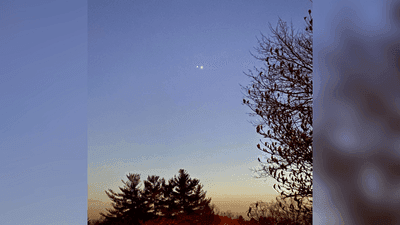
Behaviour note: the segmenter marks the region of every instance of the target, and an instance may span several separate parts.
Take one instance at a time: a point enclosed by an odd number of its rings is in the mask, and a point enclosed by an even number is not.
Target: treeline
[[[204,225],[221,224],[254,225],[252,224],[287,225],[293,225],[312,224],[311,218],[305,218],[294,210],[288,210],[291,204],[285,200],[273,203],[258,202],[251,204],[247,213],[250,221],[244,220],[243,216],[236,216],[229,211],[225,213],[218,210],[215,206],[210,204],[212,198],[206,198],[206,193],[203,188],[198,179],[192,179],[186,171],[181,169],[178,176],[175,176],[167,182],[158,176],[149,176],[144,182],[144,188],[141,188],[140,174],[127,174],[128,182],[122,181],[124,186],[119,188],[122,193],[116,193],[112,190],[105,191],[108,196],[112,201],[112,209],[107,209],[108,213],[100,213],[103,219],[96,221],[87,220],[89,225],[119,225],[123,224],[136,225],[142,225],[163,224],[167,225],[178,224],[200,224]]]
[[[116,193],[112,190],[105,191],[108,196],[112,201],[113,209],[107,209],[108,213],[101,213],[103,220],[95,222],[96,224],[109,225],[132,224],[136,225],[147,224],[219,224],[218,216],[214,214],[213,206],[210,203],[212,198],[206,198],[206,192],[203,191],[203,187],[200,183],[198,179],[192,179],[186,171],[181,169],[178,176],[175,176],[167,182],[158,176],[149,176],[144,182],[144,189],[140,188],[140,174],[127,174],[128,182],[122,181],[125,186],[119,188],[122,193]]]

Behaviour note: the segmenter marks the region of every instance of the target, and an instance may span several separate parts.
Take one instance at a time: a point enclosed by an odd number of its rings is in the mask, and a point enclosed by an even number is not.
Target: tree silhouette
[[[292,204],[296,205],[294,198],[288,198],[278,197],[276,201],[268,202],[264,202],[260,201],[250,204],[247,214],[248,218],[253,218],[261,224],[312,224],[312,221],[309,215],[304,215],[303,213],[296,210],[290,210],[290,205]]]
[[[251,78],[251,85],[242,88],[245,92],[245,98],[242,103],[247,106],[254,112],[249,115],[259,119],[252,124],[256,127],[256,132],[269,141],[257,145],[257,148],[270,156],[265,162],[258,158],[261,168],[255,170],[259,178],[266,177],[272,177],[279,183],[273,187],[285,198],[293,198],[298,206],[289,206],[307,214],[312,214],[312,180],[313,162],[312,139],[313,132],[312,123],[312,91],[313,85],[312,80],[313,64],[312,46],[313,22],[310,9],[309,16],[304,18],[307,25],[304,32],[294,33],[293,24],[290,30],[285,22],[279,19],[276,29],[270,28],[273,35],[269,37],[262,35],[262,39],[258,41],[259,45],[256,49],[260,56],[253,56],[267,64],[261,69],[254,68],[256,72],[250,71],[246,75]]]
[[[146,214],[147,219],[154,219],[162,215],[163,201],[163,184],[165,184],[165,180],[153,175],[154,176],[148,176],[147,180],[144,183],[143,198],[148,210]]]
[[[106,193],[112,201],[113,209],[107,209],[108,213],[106,214],[101,213],[105,220],[100,224],[161,224],[165,223],[170,224],[212,224],[215,220],[213,207],[210,204],[211,199],[207,199],[200,183],[198,179],[191,179],[189,175],[185,170],[181,169],[178,176],[170,179],[168,183],[165,182],[164,178],[160,179],[159,176],[149,176],[144,183],[144,190],[139,189],[140,179],[140,175],[136,174],[129,174],[127,183],[122,180],[124,187],[119,188],[123,193],[116,193],[110,189]]]
[[[175,200],[176,207],[175,208],[178,215],[183,215],[190,216],[193,218],[200,218],[204,219],[205,216],[211,216],[212,212],[210,205],[211,199],[206,197],[206,192],[203,191],[203,186],[200,184],[198,179],[191,179],[188,173],[185,170],[181,169],[179,171],[179,175],[170,180],[170,184],[173,184],[174,188],[172,194]]]
[[[113,209],[107,209],[108,213],[106,214],[101,213],[102,216],[105,217],[104,224],[140,224],[140,220],[146,219],[147,213],[150,209],[146,205],[142,195],[142,191],[138,187],[140,183],[140,174],[127,174],[128,182],[121,181],[124,183],[124,187],[119,188],[123,193],[115,193],[113,190],[105,191],[107,195],[112,201]]]
[[[162,205],[161,210],[161,212],[162,216],[170,219],[174,219],[177,215],[178,213],[178,209],[176,203],[175,197],[173,193],[175,187],[172,179],[171,178],[167,184],[163,179],[162,184],[163,197],[160,204]]]

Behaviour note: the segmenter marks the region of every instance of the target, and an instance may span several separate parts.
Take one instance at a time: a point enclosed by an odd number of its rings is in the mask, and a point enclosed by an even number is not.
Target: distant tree
[[[165,180],[162,181],[162,187],[163,197],[160,203],[161,205],[161,216],[169,219],[174,219],[178,215],[178,211],[179,211],[177,206],[175,197],[173,193],[174,193],[175,186],[172,179],[170,179],[169,182],[165,182]]]
[[[179,172],[179,176],[176,176],[168,182],[174,186],[172,195],[175,200],[176,207],[178,215],[196,216],[204,219],[205,216],[213,217],[210,203],[212,198],[206,198],[206,192],[203,191],[203,186],[200,184],[198,179],[191,179],[189,175],[185,170],[181,169]]]
[[[191,179],[189,175],[185,170],[181,169],[179,172],[179,176],[172,178],[167,182],[163,179],[158,179],[158,177],[153,177],[148,185],[149,194],[153,192],[151,190],[155,189],[157,193],[162,192],[162,194],[156,195],[161,200],[155,203],[159,205],[159,209],[156,214],[158,217],[145,223],[146,225],[155,224],[218,224],[218,218],[216,218],[213,205],[210,204],[211,199],[205,198],[206,192],[203,191],[203,187],[200,183],[198,179]],[[151,196],[150,194],[145,196]]]
[[[240,217],[239,216],[237,213],[234,213],[230,210],[228,210],[224,212],[220,212],[219,215],[227,217],[232,219],[236,219]]]
[[[259,201],[255,203],[250,204],[249,210],[247,212],[247,217],[256,219],[261,224],[312,224],[311,218],[308,217],[297,210],[290,210],[290,205],[292,204],[296,205],[293,198],[286,198],[278,197],[277,200],[279,201],[265,202]]]
[[[244,225],[246,222],[241,214],[238,219],[238,223],[241,225]]]
[[[124,187],[119,188],[123,193],[115,193],[113,190],[105,191],[107,195],[112,201],[113,209],[107,209],[108,213],[107,214],[101,213],[104,218],[104,224],[130,224],[139,225],[141,221],[146,219],[147,213],[150,210],[143,199],[142,192],[139,188],[140,180],[140,174],[127,174],[128,182],[121,181],[124,183]]]
[[[270,28],[273,35],[269,37],[262,35],[262,39],[258,41],[259,45],[256,49],[260,56],[253,57],[266,63],[265,67],[259,69],[255,68],[255,72],[250,70],[246,75],[251,78],[251,84],[243,88],[245,92],[243,103],[254,112],[249,114],[259,119],[252,124],[256,127],[256,132],[268,140],[257,145],[258,149],[269,154],[269,158],[265,161],[258,159],[262,168],[255,170],[259,178],[272,177],[279,183],[273,187],[285,198],[293,198],[297,206],[291,205],[292,209],[297,209],[306,214],[312,214],[313,154],[312,142],[313,130],[312,123],[313,83],[312,79],[313,67],[313,50],[312,46],[313,22],[311,15],[311,10],[309,10],[309,18],[305,17],[306,25],[305,32],[294,33],[293,24],[290,30],[285,22],[279,19],[277,29]]]
[[[148,211],[146,212],[148,219],[154,219],[158,217],[158,216],[162,216],[163,200],[164,197],[163,192],[163,184],[165,184],[165,182],[164,178],[160,179],[159,176],[153,176],[148,176],[147,180],[144,183],[143,197]]]
[[[121,181],[126,185],[120,189],[123,193],[116,193],[110,189],[106,193],[112,201],[113,209],[107,209],[108,213],[106,214],[101,213],[105,220],[101,224],[172,224],[213,224],[215,219],[214,207],[210,203],[211,199],[206,197],[206,192],[204,192],[198,179],[191,179],[187,172],[181,169],[178,176],[170,179],[168,183],[156,176],[148,176],[143,190],[139,189],[140,179],[140,175],[136,174],[127,174],[128,182]]]

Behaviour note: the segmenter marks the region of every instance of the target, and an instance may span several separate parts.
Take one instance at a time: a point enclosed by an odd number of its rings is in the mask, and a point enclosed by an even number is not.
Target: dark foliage
[[[260,201],[251,204],[247,212],[247,216],[252,219],[254,219],[260,223],[258,224],[296,224],[300,225],[307,224],[312,224],[312,214],[305,214],[300,211],[296,210],[287,210],[288,208],[290,209],[290,205],[296,205],[294,198],[286,198],[278,197],[275,202],[264,202]]]
[[[202,185],[200,185],[198,179],[191,179],[188,173],[181,169],[177,178],[175,175],[174,179],[169,182],[174,184],[176,188],[172,193],[175,199],[176,199],[175,203],[178,209],[178,213],[184,213],[188,215],[197,214],[202,213],[210,203],[211,199],[206,199],[205,197],[206,193],[202,189]]]
[[[146,220],[154,219],[162,215],[163,201],[163,185],[165,185],[165,181],[164,179],[160,179],[159,176],[148,176],[148,178],[144,183],[143,198],[148,210],[146,213],[147,217]]]
[[[110,189],[106,193],[113,203],[113,208],[108,210],[107,214],[100,213],[104,217],[103,221],[96,221],[96,224],[159,224],[214,224],[215,217],[213,208],[210,204],[211,199],[206,197],[203,188],[198,179],[191,179],[189,175],[185,170],[181,169],[179,175],[171,178],[167,184],[164,179],[161,179],[157,176],[149,176],[144,183],[144,190],[139,189],[140,179],[140,175],[136,174],[131,174],[127,175],[128,181],[124,182],[124,187],[120,187],[121,193],[116,193]]]
[[[140,179],[140,175],[136,174],[127,174],[128,182],[121,181],[124,183],[124,187],[119,188],[123,193],[116,193],[112,190],[106,191],[107,196],[112,200],[113,209],[107,209],[108,213],[106,214],[101,213],[102,216],[105,217],[104,224],[121,224],[125,223],[136,224],[140,224],[140,219],[146,219],[147,213],[150,209],[145,203],[143,196],[143,192],[139,189]]]
[[[250,70],[247,76],[251,78],[251,84],[243,88],[246,94],[242,102],[254,112],[249,114],[259,119],[253,122],[256,128],[256,132],[268,141],[257,145],[257,148],[270,156],[265,162],[260,159],[261,168],[256,170],[258,177],[272,177],[279,183],[273,187],[285,198],[293,198],[296,203],[286,210],[297,210],[307,214],[312,214],[313,154],[312,141],[313,133],[312,120],[313,110],[312,106],[313,100],[313,83],[312,79],[313,67],[313,50],[312,46],[313,22],[311,15],[311,10],[309,10],[309,17],[304,18],[307,24],[304,32],[295,33],[292,25],[290,30],[285,22],[279,20],[277,29],[270,28],[273,35],[269,37],[262,36],[256,49],[260,56],[254,58],[266,62],[266,67],[259,69],[255,68],[255,72]]]

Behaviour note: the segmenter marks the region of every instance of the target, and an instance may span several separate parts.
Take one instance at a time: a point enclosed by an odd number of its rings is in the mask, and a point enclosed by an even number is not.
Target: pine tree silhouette
[[[142,196],[142,192],[138,186],[140,182],[140,175],[136,174],[127,174],[128,181],[126,182],[122,181],[125,186],[119,188],[123,193],[116,193],[109,188],[109,191],[105,191],[107,195],[112,201],[113,209],[107,209],[108,213],[106,214],[100,213],[105,219],[104,224],[130,224],[139,225],[141,220],[145,219],[146,213],[149,209],[146,205]]]
[[[204,222],[203,223],[207,222],[201,220],[213,220],[213,215],[212,210],[210,206],[211,199],[206,199],[206,192],[203,191],[203,187],[200,183],[198,179],[191,179],[189,175],[185,170],[181,169],[179,172],[179,176],[176,176],[171,180],[175,187],[172,193],[175,199],[176,209],[178,214],[177,215],[181,217],[183,216],[189,218],[193,224]]]
[[[160,203],[161,207],[161,215],[166,218],[170,219],[174,219],[175,218],[177,214],[177,210],[174,196],[173,195],[174,184],[172,179],[170,179],[167,184],[163,179],[162,184],[163,197]]]
[[[163,201],[163,185],[166,181],[164,179],[160,179],[159,176],[148,176],[147,180],[143,182],[145,186],[144,188],[143,195],[144,201],[148,210],[146,213],[146,219],[154,219],[161,215],[162,213]]]
[[[215,217],[213,206],[210,205],[211,199],[206,199],[204,190],[198,179],[191,179],[189,175],[185,170],[181,169],[178,176],[170,179],[167,184],[163,178],[161,179],[157,176],[149,176],[144,183],[144,190],[139,189],[140,179],[140,175],[136,174],[129,174],[127,182],[122,181],[125,187],[119,188],[123,193],[116,193],[110,189],[106,193],[112,201],[113,208],[108,210],[107,214],[100,213],[105,218],[103,224],[131,224],[129,225],[170,223],[177,224],[213,224]]]

